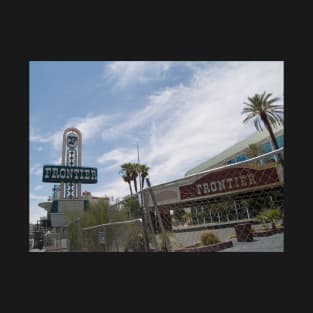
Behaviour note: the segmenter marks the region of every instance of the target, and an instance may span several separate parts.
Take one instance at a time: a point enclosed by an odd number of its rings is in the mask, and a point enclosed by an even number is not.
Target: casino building
[[[268,133],[265,129],[263,132],[256,132],[250,136],[230,147],[213,157],[200,164],[189,170],[184,175],[187,176],[201,172],[207,170],[214,168],[247,160],[249,159],[247,153],[250,144],[255,144],[261,147],[262,153],[267,153],[273,151],[273,147]],[[284,147],[284,140],[283,127],[278,127],[280,128],[273,129],[279,148]],[[276,161],[276,157],[273,157],[272,161]],[[271,159],[267,160],[268,163]],[[261,162],[262,165],[262,159]]]
[[[261,209],[277,206],[283,209],[283,192],[284,182],[283,167],[278,161],[278,154],[283,155],[284,138],[283,127],[273,129],[280,149],[274,152],[268,131],[257,132],[204,162],[187,171],[183,178],[152,187],[162,218],[168,229],[172,229],[172,216],[178,210],[191,213],[192,224],[210,223],[215,224],[235,222],[245,219],[249,220],[257,215]],[[249,144],[255,144],[261,147],[261,155],[251,161],[248,152]],[[147,191],[144,194],[145,204],[153,210],[154,205],[153,200]]]

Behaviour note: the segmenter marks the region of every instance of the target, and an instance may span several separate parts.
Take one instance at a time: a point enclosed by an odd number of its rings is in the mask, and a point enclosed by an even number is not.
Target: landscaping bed
[[[192,245],[179,249],[174,250],[174,252],[214,252],[228,248],[233,247],[233,243],[230,239],[230,241],[227,241],[204,246],[199,243]]]
[[[272,229],[260,230],[252,232],[254,238],[255,237],[260,237],[269,236],[274,234],[281,233],[285,230],[284,229],[283,227],[278,227],[280,228]]]

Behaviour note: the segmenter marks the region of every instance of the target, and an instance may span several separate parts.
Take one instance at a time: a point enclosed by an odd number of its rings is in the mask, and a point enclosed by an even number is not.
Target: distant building
[[[109,202],[110,199],[107,196],[101,197],[92,196],[91,192],[86,191],[82,193],[82,196],[83,200],[87,200],[92,203],[95,203],[101,200],[104,200]]]

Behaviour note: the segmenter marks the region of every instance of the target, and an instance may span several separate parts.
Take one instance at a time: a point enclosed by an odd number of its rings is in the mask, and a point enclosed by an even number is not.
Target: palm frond
[[[244,102],[245,107],[243,109],[241,113],[247,115],[243,122],[244,123],[255,117],[254,123],[255,127],[258,131],[263,131],[262,125],[268,127],[267,123],[275,126],[279,125],[284,122],[280,114],[283,114],[283,105],[274,105],[274,103],[280,99],[277,97],[271,99],[272,93],[268,93],[267,94],[265,90],[262,94],[256,94],[252,97],[248,97],[249,102]]]
[[[243,123],[245,123],[252,119],[254,116],[255,118],[255,114],[251,113],[252,114],[247,115],[245,119],[244,118]]]
[[[268,98],[270,98],[272,94],[273,93],[268,93],[263,100],[264,102],[268,102]],[[265,96],[265,91],[264,94]]]
[[[258,131],[263,131],[263,130],[262,126],[260,122],[260,118],[256,118],[254,121],[255,126]]]

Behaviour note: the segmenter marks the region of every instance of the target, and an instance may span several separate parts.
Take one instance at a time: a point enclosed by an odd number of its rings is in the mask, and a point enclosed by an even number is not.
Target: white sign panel
[[[54,227],[64,227],[66,223],[65,217],[64,213],[50,213],[51,222],[51,226]]]
[[[99,243],[104,244],[105,242],[105,232],[98,232],[98,237]]]

